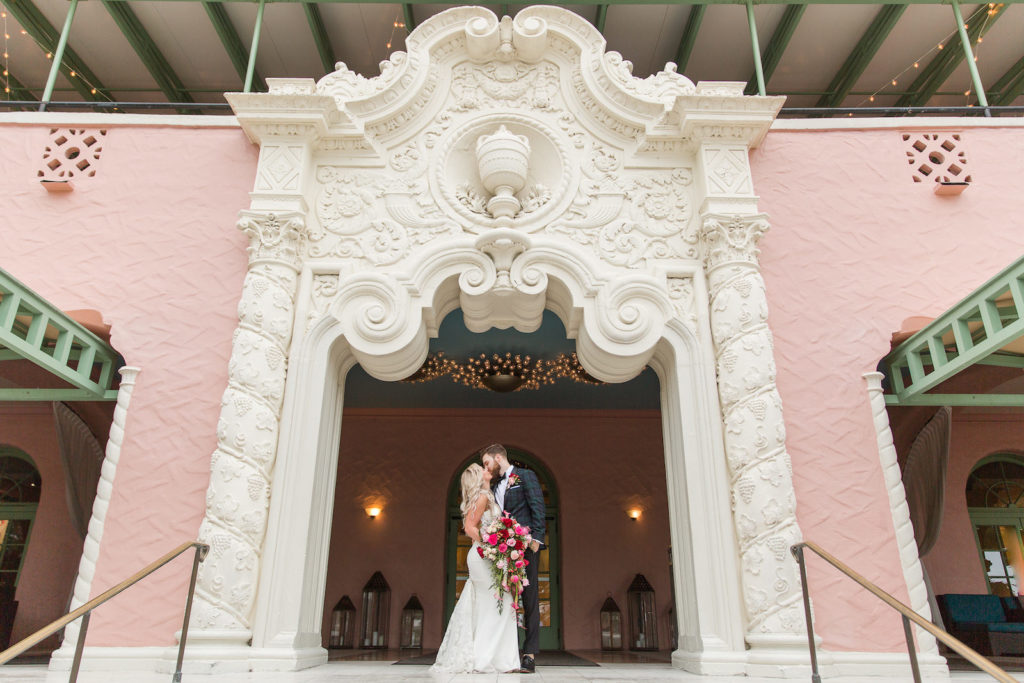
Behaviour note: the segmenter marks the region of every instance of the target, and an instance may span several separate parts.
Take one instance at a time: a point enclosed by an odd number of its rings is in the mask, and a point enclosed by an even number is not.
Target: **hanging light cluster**
[[[571,379],[575,381],[595,385],[604,384],[585,371],[575,354],[562,354],[553,360],[538,360],[529,355],[514,354],[510,352],[503,354],[481,354],[470,358],[463,364],[446,357],[442,351],[429,356],[419,370],[403,381],[415,383],[431,381],[449,375],[454,382],[473,388],[486,389],[502,393],[527,389],[535,390],[545,385],[553,384],[560,379]]]

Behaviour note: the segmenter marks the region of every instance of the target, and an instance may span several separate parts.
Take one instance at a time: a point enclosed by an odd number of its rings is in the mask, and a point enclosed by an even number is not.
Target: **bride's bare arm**
[[[475,541],[481,542],[480,523],[483,513],[486,509],[488,500],[486,495],[479,495],[474,501],[466,515],[464,526],[465,534]]]

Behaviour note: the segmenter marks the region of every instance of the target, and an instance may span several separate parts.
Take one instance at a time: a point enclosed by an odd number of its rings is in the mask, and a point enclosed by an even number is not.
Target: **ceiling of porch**
[[[788,96],[786,107],[963,106],[977,102],[951,6],[926,0],[909,5],[853,4],[843,0],[824,0],[815,4],[784,4],[769,0],[752,6],[768,93]],[[259,6],[251,0],[200,2],[195,0],[83,0],[77,8],[52,101],[224,103],[222,92],[242,90]],[[733,0],[717,0],[708,4],[632,4],[628,0],[606,5],[576,4],[566,5],[601,29],[611,49],[633,62],[635,75],[646,76],[673,60],[691,80],[746,81],[751,95],[757,91],[746,6]],[[264,77],[321,77],[338,60],[368,77],[378,74],[377,64],[393,51],[403,49],[407,29],[452,5],[296,1],[267,2],[255,62],[253,89],[262,89]],[[50,66],[70,5],[66,0],[4,0],[6,100],[36,100],[42,97]],[[962,6],[981,81],[992,105],[1024,105],[1024,7],[1014,2]],[[513,14],[526,5],[491,5],[491,11]]]
[[[649,367],[637,377],[625,383],[593,385],[563,379],[535,390],[522,389],[508,393],[471,388],[455,382],[448,375],[423,383],[379,381],[371,377],[358,365],[348,373],[345,386],[344,402],[346,408],[420,409],[560,409],[583,410],[660,410],[660,391],[658,377]],[[573,354],[576,341],[567,339],[564,327],[558,317],[550,311],[545,311],[542,326],[534,333],[524,333],[511,329],[505,330],[491,329],[484,333],[474,333],[465,328],[461,310],[449,314],[441,324],[438,336],[430,341],[430,353],[443,352],[448,358],[461,362],[481,355],[513,353],[540,359],[553,360],[560,354]]]

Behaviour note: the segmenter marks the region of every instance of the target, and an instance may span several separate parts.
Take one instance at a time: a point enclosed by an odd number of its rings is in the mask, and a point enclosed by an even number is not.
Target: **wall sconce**
[[[634,521],[636,521],[640,518],[642,514],[642,510],[639,508],[632,508],[627,511],[627,515]]]
[[[378,506],[366,507],[365,511],[368,517],[372,519],[376,519],[380,515],[382,508]]]

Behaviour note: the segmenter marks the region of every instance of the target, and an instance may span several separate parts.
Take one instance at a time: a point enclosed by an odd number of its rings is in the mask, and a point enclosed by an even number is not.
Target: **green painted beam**
[[[404,3],[403,6],[403,14],[405,26],[407,34],[413,31],[416,27],[416,23],[412,4]]]
[[[81,389],[33,389],[11,388],[0,388],[0,402],[23,401],[44,401],[48,402],[59,401],[116,401],[118,390],[108,390],[99,395]]]
[[[930,98],[935,94],[964,59],[964,53],[959,45],[954,44],[945,46],[922,70],[918,77],[914,80],[909,89],[916,94],[900,97],[894,106],[898,107],[915,106],[925,106]],[[988,16],[989,8],[988,4],[983,4],[964,21],[968,26],[967,32],[968,38],[972,44],[976,43],[979,36],[983,36],[1005,12],[1005,7],[996,4],[994,14]]]
[[[750,36],[757,88],[758,95],[762,96],[766,95],[765,79],[763,73],[761,52],[759,47],[758,36],[752,0],[747,0],[746,5],[749,32]]]
[[[943,406],[960,407],[1024,407],[1024,395],[1018,394],[924,394],[912,398],[900,399],[897,395],[887,394],[883,397],[887,406],[911,407],[916,406],[930,406],[939,407]]]
[[[599,32],[604,33],[609,5],[605,4],[597,5],[597,11],[595,21],[595,26]]]
[[[803,4],[794,4],[787,7],[762,55],[762,62],[763,76],[766,83],[770,81],[772,75],[779,63],[787,46],[791,39],[807,6]],[[757,94],[756,72],[748,78],[745,95]]]
[[[166,59],[154,43],[150,35],[129,5],[125,2],[119,2],[112,0],[102,0],[103,4],[164,94],[170,102],[182,103],[194,101]]]
[[[322,18],[318,5],[314,3],[302,5],[313,36],[315,45],[325,73],[332,73],[335,69],[336,60],[335,55],[326,26]]]
[[[16,352],[23,358],[46,370],[52,375],[89,394],[93,400],[101,400],[112,384],[120,357],[108,344],[6,272],[0,268],[0,345],[4,350]],[[57,333],[52,348],[45,336],[50,329]],[[74,350],[80,351],[76,359],[70,358]]]
[[[204,2],[202,4],[240,78],[244,80],[247,66],[247,52],[237,31],[231,22],[223,2]],[[261,90],[266,90],[265,82],[257,72],[254,78],[260,85]],[[306,5],[303,7],[315,9],[315,5]],[[189,92],[184,87],[180,91]]]
[[[1001,76],[989,89],[994,95],[991,104],[996,106],[1003,105],[1008,105],[1024,91],[1024,57],[1022,57]]]
[[[684,73],[696,41],[700,26],[707,8],[707,4],[700,4],[692,6],[679,44],[677,48],[675,61],[678,73]]]
[[[4,5],[27,33],[45,52],[53,53],[56,49],[61,33],[53,26],[30,0],[18,0],[14,2],[5,2]],[[72,48],[69,44],[65,49],[64,58],[60,66],[60,70],[80,95],[85,99],[91,101],[107,101],[106,89],[93,71],[89,68]],[[77,76],[70,76],[73,71]],[[91,92],[95,88],[97,93]]]
[[[1003,354],[999,353],[995,353],[985,358],[980,360],[975,364],[982,365],[986,365],[1003,367],[1024,368],[1024,356]]]
[[[830,93],[819,98],[816,107],[834,107],[840,105],[869,64],[906,9],[904,4],[889,4],[881,8],[833,78],[826,90]]]
[[[10,91],[4,93],[4,99],[25,101],[28,100],[37,100],[38,98],[8,70],[8,75],[4,78],[5,86]]]

